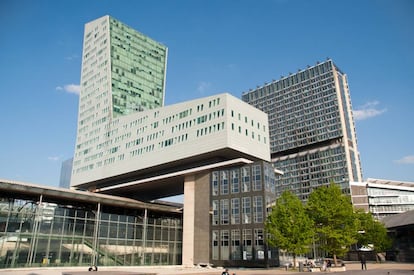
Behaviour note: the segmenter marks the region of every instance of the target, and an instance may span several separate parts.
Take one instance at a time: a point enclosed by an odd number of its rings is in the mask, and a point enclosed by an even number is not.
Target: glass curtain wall
[[[175,265],[181,264],[182,242],[182,222],[181,217],[169,217],[141,209],[119,209],[103,206],[101,212],[90,206],[61,205],[40,200],[36,201],[1,197],[0,202],[0,268],[28,267],[41,266],[89,266],[95,264],[99,266]]]

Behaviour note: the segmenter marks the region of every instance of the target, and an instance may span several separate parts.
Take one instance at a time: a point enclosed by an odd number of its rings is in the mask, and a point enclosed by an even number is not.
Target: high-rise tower
[[[86,24],[85,29],[77,138],[70,187],[98,192],[104,192],[147,200],[183,193],[183,178],[172,180],[168,189],[165,177],[176,178],[185,171],[236,159],[244,158],[249,161],[263,160],[270,161],[268,130],[268,119],[265,113],[242,101],[228,94],[221,94],[163,107],[166,56],[168,51],[164,46],[141,34],[109,16],[106,16]],[[129,184],[136,183],[146,191],[129,190]],[[158,179],[158,186],[147,179]]]
[[[285,173],[277,185],[277,190],[279,194],[285,190],[293,190],[302,200],[306,200],[313,188],[328,184],[332,181],[340,185],[345,193],[350,193],[350,181],[362,181],[362,175],[356,137],[349,89],[346,75],[330,60],[326,61],[273,82],[242,94],[243,100],[267,113],[269,117],[269,132],[272,161],[276,167]]]
[[[110,158],[101,159],[105,156],[102,148],[117,151],[116,146],[111,147],[112,137],[118,130],[115,126],[117,119],[123,116],[163,106],[164,100],[165,74],[167,59],[167,47],[157,42],[109,16],[104,16],[85,25],[81,78],[81,90],[79,102],[78,124],[77,137],[73,167],[73,177],[72,182],[76,182],[81,173],[91,170],[104,163],[115,161]],[[116,158],[123,158],[119,154]]]

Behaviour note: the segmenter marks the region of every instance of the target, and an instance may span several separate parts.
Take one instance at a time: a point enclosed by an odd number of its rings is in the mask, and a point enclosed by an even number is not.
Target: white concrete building
[[[164,170],[168,172],[191,168],[198,165],[195,161],[204,165],[234,158],[244,157],[254,160],[270,160],[270,155],[268,141],[268,130],[267,115],[255,108],[228,94],[221,94],[204,98],[119,117],[115,119],[108,116],[108,121],[91,134],[78,133],[78,142],[76,146],[74,168],[72,178],[72,187],[84,189],[92,189],[101,188],[120,181],[114,178],[132,180],[141,179],[143,175],[162,174]],[[91,128],[94,122],[90,121]]]
[[[414,210],[414,182],[406,182],[402,181],[378,179],[369,178],[364,182],[351,182],[352,192],[352,197],[353,205],[358,208],[361,208],[372,213],[374,217],[380,220],[385,217],[401,213],[412,210]]]
[[[197,99],[164,107],[164,94],[167,48],[109,16],[105,16],[86,24],[85,28],[77,136],[70,188],[135,199],[148,202],[160,198],[184,194],[182,253],[182,265],[191,265],[201,262],[210,262],[210,194],[211,174],[213,170],[233,168],[238,170],[241,166],[255,162],[270,162],[270,152],[267,114],[244,102],[226,93]],[[256,199],[256,214],[264,215],[263,199]],[[251,194],[246,193],[242,195],[250,200]],[[263,227],[263,221],[254,226]],[[250,166],[242,171],[250,171]],[[246,204],[245,209],[252,211]]]
[[[166,47],[109,16],[105,16],[85,24],[77,137],[71,181],[71,188],[94,190],[101,189],[109,186],[187,169],[241,157],[253,160],[270,160],[267,114],[228,94],[223,94],[163,107],[167,53]],[[177,195],[176,190],[164,195]]]

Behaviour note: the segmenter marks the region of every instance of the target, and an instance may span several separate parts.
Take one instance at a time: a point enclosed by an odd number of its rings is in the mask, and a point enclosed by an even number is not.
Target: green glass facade
[[[63,201],[59,202],[54,199],[52,203],[41,196],[37,199],[27,199],[23,194],[19,194],[17,198],[2,196],[0,200],[0,268],[32,267],[47,266],[128,266],[151,265],[172,265],[181,264],[182,238],[182,216],[174,215],[143,209],[121,208],[103,204],[96,205],[73,201],[72,205]]]
[[[114,18],[109,17],[110,31],[110,49],[113,114],[114,117],[163,106],[164,100],[164,90],[166,70],[167,48],[163,45],[138,32]]]

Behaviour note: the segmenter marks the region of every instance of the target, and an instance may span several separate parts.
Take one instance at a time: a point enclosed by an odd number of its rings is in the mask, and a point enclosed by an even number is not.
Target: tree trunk
[[[296,255],[294,252],[293,257],[293,269],[296,269]]]
[[[337,266],[337,258],[335,253],[333,256],[334,262],[334,266]]]

